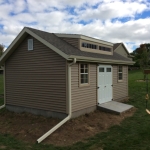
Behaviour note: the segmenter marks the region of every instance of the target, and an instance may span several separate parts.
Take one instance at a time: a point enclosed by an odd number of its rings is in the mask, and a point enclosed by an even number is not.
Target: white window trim
[[[33,50],[33,39],[28,39],[28,51]],[[31,42],[32,40],[32,48],[29,47],[29,42]]]
[[[79,63],[79,83],[79,87],[83,87],[90,86],[90,64],[86,63]],[[88,73],[82,73],[80,72],[81,70],[81,64],[87,64],[88,66]],[[81,74],[88,74],[88,83],[81,83]]]
[[[123,82],[123,67],[124,66],[120,65],[118,67],[118,82]],[[122,73],[122,79],[120,81],[119,77],[119,73]],[[119,72],[119,67],[122,67],[122,72]]]

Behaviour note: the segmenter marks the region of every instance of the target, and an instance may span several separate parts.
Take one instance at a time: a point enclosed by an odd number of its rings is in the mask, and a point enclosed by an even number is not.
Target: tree
[[[136,48],[137,49],[133,51],[134,59],[135,63],[136,61],[135,65],[139,65],[141,70],[143,73],[144,74],[144,71],[145,69],[149,69],[150,67],[150,43],[144,43],[146,44],[141,44],[140,47]],[[144,81],[146,76],[144,75],[144,79]]]
[[[4,45],[2,44],[0,44],[0,58],[4,52]]]

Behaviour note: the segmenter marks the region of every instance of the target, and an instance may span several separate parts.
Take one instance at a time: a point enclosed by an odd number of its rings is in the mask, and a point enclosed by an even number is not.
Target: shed
[[[50,33],[27,27],[25,27],[14,40],[7,49],[0,60],[1,65],[4,65],[5,105],[10,111],[21,112],[29,112],[35,114],[54,117],[63,118],[67,117],[70,111],[72,119],[73,118],[89,112],[96,110],[98,105],[111,101],[120,101],[128,97],[128,65],[132,65],[134,62],[129,57],[129,52],[123,43],[117,44],[78,34],[70,34]]]

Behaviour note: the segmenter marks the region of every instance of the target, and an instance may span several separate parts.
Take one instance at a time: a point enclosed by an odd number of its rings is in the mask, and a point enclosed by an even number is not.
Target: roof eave
[[[68,55],[67,55],[51,44],[36,34],[27,28],[26,27],[24,28],[23,29],[13,41],[7,49],[0,59],[0,65],[2,65],[17,47],[21,42],[22,41],[23,41],[25,37],[29,34],[35,38],[48,47],[60,55],[64,58],[67,59],[68,57]]]
[[[111,46],[113,46],[113,43],[105,41],[91,37],[79,34],[65,34],[53,33],[57,36],[63,38],[63,37],[66,38],[77,38],[90,41],[103,44]]]
[[[121,44],[117,46],[119,47],[115,47],[117,48],[113,50],[116,51],[122,44],[124,48],[128,55],[130,55],[130,54],[125,45],[123,44],[125,43],[119,43]]]
[[[100,63],[113,64],[123,64],[128,65],[132,65],[136,62],[130,61],[117,60],[107,59],[96,58],[90,57],[86,57],[80,56],[70,55],[68,58],[68,60],[73,60],[71,59],[76,58],[78,62],[79,61],[94,62]]]
[[[0,65],[2,65],[5,61],[11,54],[17,46],[17,41],[19,43],[20,42],[27,36],[26,29],[27,28],[23,28],[23,29],[19,34],[13,41],[9,46],[1,57],[0,60]]]
[[[128,57],[133,58],[136,56],[130,55],[128,55]]]

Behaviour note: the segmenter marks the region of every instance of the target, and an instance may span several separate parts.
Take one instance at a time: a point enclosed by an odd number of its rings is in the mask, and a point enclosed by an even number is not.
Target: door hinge
[[[100,87],[97,87],[98,90]]]
[[[113,99],[112,100],[113,102]]]
[[[99,106],[99,103],[98,104]]]
[[[113,86],[112,84],[111,86]]]

